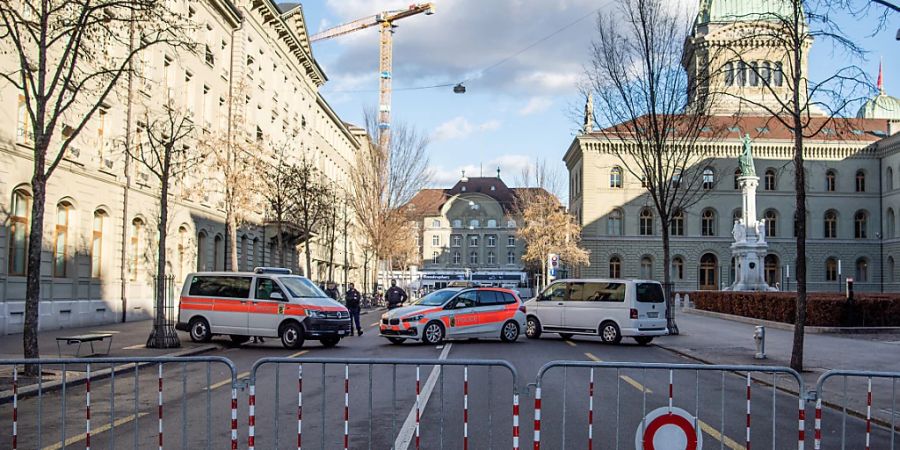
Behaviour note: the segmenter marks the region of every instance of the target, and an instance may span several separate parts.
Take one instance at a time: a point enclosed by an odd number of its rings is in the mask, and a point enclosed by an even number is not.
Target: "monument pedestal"
[[[737,178],[743,192],[743,217],[734,223],[733,234],[735,241],[731,246],[732,252],[735,262],[735,281],[731,287],[725,290],[738,291],[774,291],[777,290],[767,284],[764,275],[764,260],[769,246],[765,240],[765,223],[757,220],[756,215],[756,189],[758,185],[759,178],[754,175],[750,175]]]

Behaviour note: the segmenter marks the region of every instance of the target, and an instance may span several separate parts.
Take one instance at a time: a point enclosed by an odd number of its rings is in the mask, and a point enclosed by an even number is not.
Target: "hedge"
[[[809,293],[808,297],[807,312],[807,326],[863,326],[867,327],[900,326],[900,294],[882,294],[856,293],[852,306],[843,295],[835,293]],[[788,292],[740,292],[718,291],[698,291],[687,293],[697,309],[766,320],[793,324],[795,320],[795,311],[796,293]]]

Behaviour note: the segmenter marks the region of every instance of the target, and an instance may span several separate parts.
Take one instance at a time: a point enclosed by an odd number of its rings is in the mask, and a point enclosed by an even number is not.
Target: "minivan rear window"
[[[194,296],[220,297],[233,298],[248,298],[249,296],[252,277],[228,276],[194,276],[191,281],[191,285],[189,291],[189,295]]]
[[[665,300],[663,291],[661,285],[656,283],[636,283],[636,299],[638,302],[655,303],[663,303]]]

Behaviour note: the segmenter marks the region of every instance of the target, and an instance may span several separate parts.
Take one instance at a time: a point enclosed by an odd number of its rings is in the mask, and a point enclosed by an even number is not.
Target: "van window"
[[[252,277],[226,276],[194,276],[191,281],[191,285],[189,291],[189,295],[194,296],[222,297],[231,298],[248,298],[250,292],[250,288]]]
[[[659,303],[663,303],[665,300],[663,291],[661,285],[656,283],[636,283],[636,299],[638,302]]]
[[[276,292],[282,295],[282,300],[287,300],[278,285],[274,280],[267,278],[257,278],[256,293],[255,298],[262,300],[271,300],[271,294]]]
[[[585,302],[586,301],[599,302],[624,302],[625,298],[625,283],[584,283],[583,292]]]
[[[553,301],[565,301],[566,299],[567,288],[565,283],[558,283],[552,285],[545,290],[542,294],[543,299]]]

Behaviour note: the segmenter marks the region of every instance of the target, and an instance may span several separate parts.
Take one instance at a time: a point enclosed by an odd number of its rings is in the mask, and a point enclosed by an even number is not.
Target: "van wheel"
[[[621,340],[621,333],[619,328],[615,322],[608,321],[600,324],[599,330],[599,334],[603,343],[612,344],[618,344]]]
[[[536,339],[541,336],[542,332],[541,324],[537,318],[532,316],[527,318],[526,323],[526,328],[525,333],[527,338],[532,339]]]
[[[501,340],[504,342],[515,342],[518,338],[520,333],[519,326],[516,322],[512,321],[507,321],[503,326],[501,333]]]
[[[638,337],[634,337],[634,339],[637,343],[638,345],[645,346],[651,343],[654,337],[650,336],[636,336]]]
[[[250,337],[249,336],[237,335],[230,335],[230,339],[234,344],[239,345],[243,344],[249,341]]]
[[[289,349],[296,349],[301,348],[304,342],[302,326],[294,321],[286,324],[282,327],[280,335],[283,346]]]
[[[212,337],[211,331],[208,322],[202,318],[195,318],[190,321],[189,327],[191,340],[195,342],[201,342],[205,343],[210,341]]]
[[[320,340],[321,344],[325,347],[329,348],[334,347],[340,342],[341,338],[339,337],[326,337],[321,339]]]
[[[386,338],[393,344],[394,344],[398,345],[403,343],[407,340],[403,338],[391,337]]]
[[[444,331],[443,326],[438,322],[434,321],[427,324],[423,332],[423,336],[422,338],[425,343],[431,345],[435,345],[439,344],[443,341],[444,337]]]
[[[569,333],[559,333],[559,336],[564,340],[570,340],[573,336],[573,334]]]

